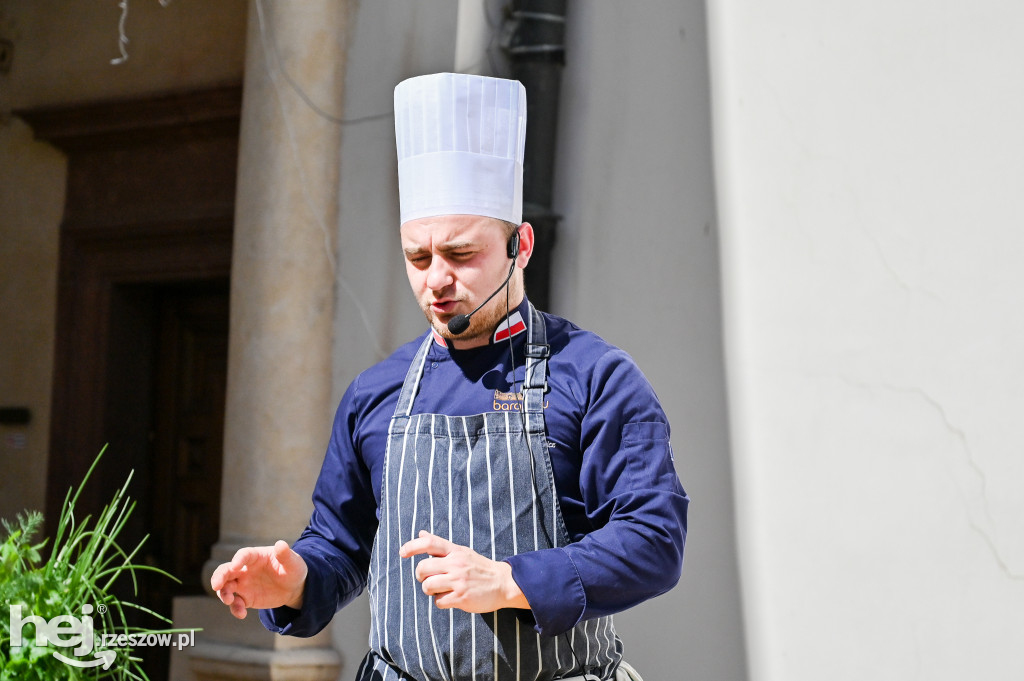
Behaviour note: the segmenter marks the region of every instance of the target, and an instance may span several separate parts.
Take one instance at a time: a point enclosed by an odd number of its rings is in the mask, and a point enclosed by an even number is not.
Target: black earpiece
[[[520,242],[520,234],[518,228],[510,237],[507,244],[507,254],[509,259],[515,259],[518,254]]]

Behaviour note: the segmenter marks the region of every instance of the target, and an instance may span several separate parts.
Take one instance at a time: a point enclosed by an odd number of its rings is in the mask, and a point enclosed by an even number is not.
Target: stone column
[[[306,0],[300,3],[252,1],[249,10],[231,285],[231,313],[220,536],[205,570],[207,576],[240,547],[296,538],[308,519],[312,487],[320,467],[331,424],[332,330],[340,134],[341,127],[331,118],[342,110],[347,3],[336,0]],[[271,635],[262,628],[254,611],[243,621],[234,620],[217,600],[206,598],[176,599],[175,624],[180,627],[204,626],[195,647],[175,657],[172,679],[336,679],[340,661],[324,634],[305,640]]]

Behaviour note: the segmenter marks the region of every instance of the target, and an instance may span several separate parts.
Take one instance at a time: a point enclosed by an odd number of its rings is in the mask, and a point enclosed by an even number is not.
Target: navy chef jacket
[[[628,354],[564,319],[543,312],[551,352],[545,408],[548,448],[563,518],[573,543],[567,546],[523,553],[508,558],[513,577],[530,603],[538,632],[556,636],[583,620],[619,612],[670,589],[680,579],[688,501],[674,467],[667,420],[653,388]],[[327,625],[337,610],[360,594],[366,584],[371,550],[376,530],[389,423],[413,356],[423,340],[422,335],[358,376],[347,390],[336,413],[331,439],[313,495],[314,509],[308,526],[293,547],[309,565],[302,610],[285,607],[260,612],[264,625],[273,632],[310,637]],[[442,413],[459,416],[519,408],[516,394],[523,379],[525,332],[512,337],[515,378],[507,339],[460,351],[435,341],[430,349],[412,413]],[[526,299],[511,315],[530,321]]]

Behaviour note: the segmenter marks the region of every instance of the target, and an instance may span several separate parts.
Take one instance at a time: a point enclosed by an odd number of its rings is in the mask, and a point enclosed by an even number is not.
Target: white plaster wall
[[[729,387],[742,573],[752,679],[1024,679],[1024,532],[1024,456],[1024,353],[1024,191],[1024,87],[1019,68],[1024,58],[1024,6],[1011,0],[981,0],[972,3],[799,1],[721,0],[711,5],[710,25],[717,184],[721,224]]]
[[[610,0],[569,2],[555,190],[557,211],[563,215],[554,256],[553,310],[589,328],[631,353],[652,382],[669,416],[678,473],[692,500],[683,578],[674,591],[615,617],[627,657],[648,680],[736,681],[747,678],[735,543],[721,329],[717,234],[714,197],[704,3],[698,0],[626,3]]]

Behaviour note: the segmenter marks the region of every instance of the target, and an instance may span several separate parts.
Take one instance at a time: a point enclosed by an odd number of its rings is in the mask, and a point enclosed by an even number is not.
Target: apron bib
[[[357,681],[413,680],[418,681],[547,681],[584,674],[584,669],[597,678],[608,679],[621,659],[621,646],[610,617],[587,620],[558,638],[537,634],[529,611],[512,609],[480,614],[438,609],[415,578],[416,563],[427,556],[400,559],[397,550],[424,529],[498,562],[514,554],[567,545],[569,540],[559,508],[547,446],[543,407],[549,350],[544,321],[531,304],[522,405],[525,417],[516,412],[497,412],[466,416],[411,413],[433,334],[427,334],[410,367],[390,425],[381,496],[380,521],[371,556],[368,591],[371,612],[370,651],[359,670]]]

